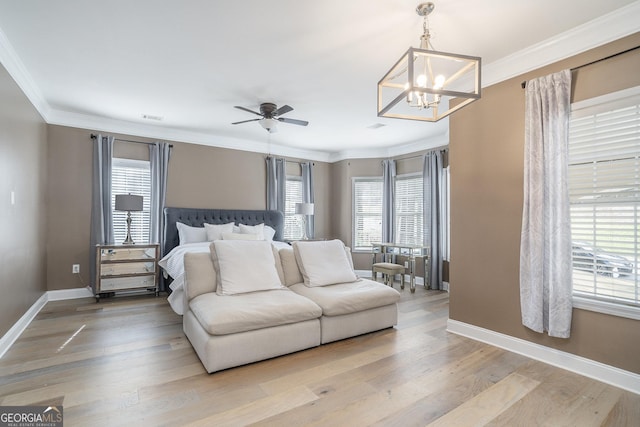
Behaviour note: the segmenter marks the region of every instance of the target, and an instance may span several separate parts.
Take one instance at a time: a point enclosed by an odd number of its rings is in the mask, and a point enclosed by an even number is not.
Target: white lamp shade
[[[143,196],[127,194],[125,195],[115,195],[115,210],[120,211],[143,211]]]
[[[314,215],[314,204],[312,203],[296,203],[295,208],[295,212],[296,214],[307,215]]]

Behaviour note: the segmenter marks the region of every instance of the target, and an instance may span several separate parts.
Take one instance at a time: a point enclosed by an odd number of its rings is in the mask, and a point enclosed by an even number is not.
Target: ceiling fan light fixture
[[[259,124],[266,130],[270,133],[275,133],[277,130],[277,126],[276,126],[278,121],[272,118],[264,118],[259,120]]]
[[[384,117],[435,122],[451,114],[481,97],[481,58],[472,56],[436,51],[430,41],[430,34],[427,17],[435,8],[434,2],[420,3],[416,9],[416,13],[423,18],[423,34],[421,38],[420,48],[410,47],[407,51],[385,75],[378,84],[377,116]]]

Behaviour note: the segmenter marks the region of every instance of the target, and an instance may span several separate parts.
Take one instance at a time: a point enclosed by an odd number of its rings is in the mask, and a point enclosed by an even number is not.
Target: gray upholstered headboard
[[[163,256],[170,252],[173,248],[179,245],[179,239],[176,222],[180,222],[190,226],[194,226],[203,227],[204,223],[215,224],[223,224],[231,222],[253,225],[263,223],[270,226],[276,230],[274,240],[283,241],[284,216],[281,211],[265,210],[239,210],[217,209],[183,208],[167,207],[164,210],[164,217],[165,221],[164,230],[164,246],[162,252]]]

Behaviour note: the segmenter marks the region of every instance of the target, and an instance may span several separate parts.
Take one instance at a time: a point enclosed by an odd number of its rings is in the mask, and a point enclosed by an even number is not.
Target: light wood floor
[[[353,426],[456,426],[479,425],[504,426],[640,426],[640,396],[445,331],[448,309],[448,294],[418,288],[413,296],[406,288],[402,293],[399,323],[397,327],[254,364],[207,375],[182,331],[181,318],[172,312],[164,298],[144,297],[113,298],[96,304],[93,299],[50,302],[0,361],[0,405],[63,405],[65,426],[174,426],[178,425]]]

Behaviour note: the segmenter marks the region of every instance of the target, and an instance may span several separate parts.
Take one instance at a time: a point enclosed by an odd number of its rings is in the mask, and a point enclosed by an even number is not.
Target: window
[[[354,251],[363,250],[367,251],[371,250],[371,244],[375,242],[381,242],[382,238],[382,180],[379,176],[374,178],[353,178],[353,247]]]
[[[569,149],[569,187],[573,249],[573,272],[574,296],[599,301],[610,308],[612,302],[622,309],[623,305],[640,307],[640,293],[638,269],[640,258],[640,90],[632,97],[628,91],[574,104],[570,124]],[[607,313],[620,314],[615,309]]]
[[[301,217],[295,213],[295,209],[296,203],[303,203],[302,188],[302,180],[300,176],[288,176],[286,180],[285,199],[285,210],[284,233],[284,238],[292,240],[303,238],[303,223]]]
[[[395,182],[395,243],[411,245],[423,245],[423,179],[421,174],[397,175]]]
[[[113,158],[112,169],[112,204],[114,235],[114,242],[119,243],[124,241],[126,237],[127,227],[126,220],[127,216],[127,212],[119,211],[115,211],[115,194],[134,194],[143,196],[143,211],[139,212],[131,212],[132,221],[131,226],[132,239],[136,242],[143,243],[149,242],[150,217],[150,163],[146,161],[116,158]]]

